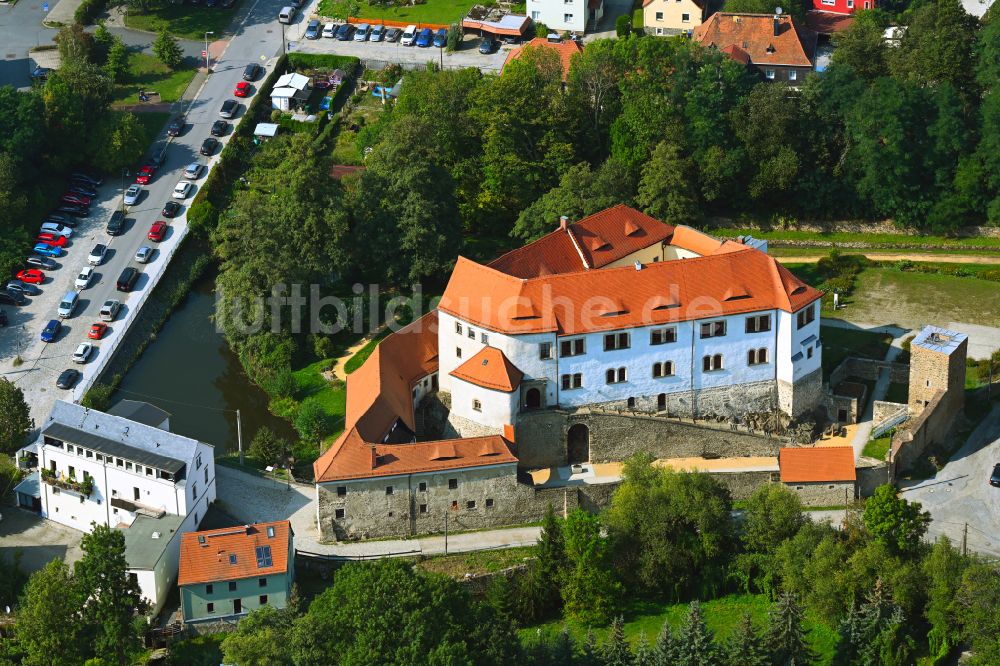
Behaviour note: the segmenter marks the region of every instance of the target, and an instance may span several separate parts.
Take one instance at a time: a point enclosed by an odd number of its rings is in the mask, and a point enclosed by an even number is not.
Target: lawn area
[[[115,86],[113,104],[139,104],[138,90],[159,92],[161,102],[170,103],[180,99],[197,72],[193,69],[172,70],[153,56],[145,53],[130,53],[128,74],[125,82]]]
[[[155,141],[157,137],[163,130],[171,115],[165,112],[154,112],[152,113],[140,113],[134,114],[136,117],[146,136],[145,144],[150,145]]]
[[[296,388],[295,398],[301,402],[307,398],[312,398],[320,404],[336,425],[335,432],[339,433],[343,425],[346,406],[346,388],[341,382],[330,383],[320,374],[331,366],[332,359],[324,359],[311,364],[293,372]]]
[[[863,450],[863,455],[880,460],[885,460],[888,451],[891,445],[891,435],[888,433],[880,437],[869,441],[865,446]]]
[[[383,19],[415,24],[430,23],[446,25],[460,21],[474,4],[474,0],[429,0],[424,4],[402,7],[395,6],[389,7],[373,7],[364,2],[360,2],[360,17],[366,19]],[[336,0],[320,0],[317,11],[320,16],[329,17],[337,13],[334,8],[340,3]]]
[[[169,3],[142,14],[130,13],[126,15],[126,26],[132,29],[155,33],[166,27],[170,33],[179,38],[198,40],[204,40],[206,32],[214,32],[216,39],[220,38],[227,30],[240,6],[238,1],[233,7],[226,9],[219,7],[209,8],[202,6],[193,6],[181,3],[175,4]]]
[[[834,244],[862,242],[870,244],[902,247],[920,245],[935,245],[959,248],[1000,248],[1000,238],[983,237],[969,238],[956,238],[941,236],[920,236],[902,231],[898,233],[854,233],[844,232],[826,233],[792,230],[777,230],[769,231],[719,228],[708,230],[713,235],[724,237],[733,237],[749,234],[756,238],[766,239],[770,241],[819,241]]]
[[[831,372],[848,356],[854,356],[879,360],[883,359],[892,339],[888,334],[848,329],[832,326],[821,326],[822,352],[822,363],[824,380],[828,379]]]
[[[743,614],[749,612],[758,628],[762,628],[766,625],[769,602],[764,595],[731,594],[721,598],[702,603],[707,626],[713,631],[717,640],[724,640],[738,624]],[[625,636],[630,643],[635,644],[643,634],[650,643],[654,642],[665,620],[674,632],[679,628],[687,613],[688,604],[669,604],[650,602],[634,601],[625,610]],[[806,613],[806,625],[811,646],[819,657],[818,664],[827,664],[831,662],[837,638],[837,632],[826,625],[816,621],[810,613]],[[576,641],[581,645],[586,639],[588,628],[571,622],[555,621],[521,630],[522,637],[529,640],[538,633],[553,639],[565,626]],[[598,628],[593,631],[599,643],[606,639],[609,628]]]
[[[426,572],[437,573],[456,578],[460,578],[467,573],[475,574],[495,572],[524,563],[525,559],[533,557],[535,549],[531,547],[513,548],[452,554],[431,557],[417,561],[416,568]]]
[[[346,374],[351,374],[360,367],[369,357],[382,339],[392,332],[389,327],[383,327],[372,340],[354,354],[344,365],[344,370]]]

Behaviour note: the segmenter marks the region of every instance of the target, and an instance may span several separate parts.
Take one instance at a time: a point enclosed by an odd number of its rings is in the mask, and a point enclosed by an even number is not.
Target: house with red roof
[[[577,40],[549,40],[543,37],[537,37],[524,44],[513,48],[508,54],[503,66],[505,68],[510,63],[523,56],[526,50],[541,49],[555,52],[559,57],[562,68],[562,80],[564,84],[567,80],[573,56],[583,52],[583,45]]]
[[[789,15],[752,14],[717,12],[694,30],[692,39],[706,47],[718,49],[735,61],[758,73],[767,81],[783,81],[795,85],[801,83],[813,70],[817,38],[815,33],[800,25]]]
[[[779,454],[780,481],[800,498],[805,506],[823,506],[842,505],[856,498],[857,478],[854,452],[851,446],[818,446],[808,447],[781,448]]]

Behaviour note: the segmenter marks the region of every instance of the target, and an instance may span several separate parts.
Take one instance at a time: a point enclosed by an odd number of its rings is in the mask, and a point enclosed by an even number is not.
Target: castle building
[[[408,524],[409,533],[428,531],[439,522],[434,507],[482,512],[496,509],[501,497],[507,506],[531,503],[516,488],[519,463],[543,443],[516,437],[519,424],[533,412],[548,410],[621,410],[697,418],[738,419],[747,414],[771,414],[787,420],[806,415],[820,403],[822,392],[819,291],[800,281],[751,241],[720,240],[688,227],[667,225],[626,206],[616,206],[573,223],[563,218],[556,230],[485,265],[460,256],[437,310],[383,340],[365,364],[348,378],[346,430],[315,463],[320,530],[338,536],[382,534],[378,521],[390,517]],[[417,407],[431,396],[448,408],[437,433],[445,439],[416,442],[428,434]],[[568,443],[552,464],[586,462],[589,450]],[[467,522],[470,527],[497,524],[485,517]],[[373,492],[387,500],[370,501]]]

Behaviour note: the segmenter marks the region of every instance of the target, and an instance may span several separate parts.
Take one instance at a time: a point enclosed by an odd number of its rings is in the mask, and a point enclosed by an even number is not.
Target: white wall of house
[[[661,35],[677,34],[677,32],[691,30],[701,24],[703,11],[693,0],[654,0],[650,4],[645,6],[643,11],[644,27],[646,34]]]
[[[819,300],[806,307],[814,309],[815,315],[814,320],[801,328],[798,327],[798,313],[778,312],[778,357],[777,378],[781,381],[792,383],[820,368],[822,352],[819,341],[820,337],[820,329]]]
[[[540,22],[552,30],[559,31],[585,32],[589,10],[587,0],[527,0],[526,13],[533,21]]]
[[[493,429],[499,434],[503,432],[503,425],[513,423],[519,409],[520,389],[508,393],[483,387],[452,377],[452,413]]]

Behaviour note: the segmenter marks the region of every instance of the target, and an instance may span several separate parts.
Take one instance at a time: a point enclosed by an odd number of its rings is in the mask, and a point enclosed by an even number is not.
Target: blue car
[[[435,33],[433,39],[433,44],[435,47],[444,48],[447,44],[447,37],[448,31],[444,28],[439,28]]]
[[[345,23],[338,28],[336,32],[336,39],[339,41],[347,41],[350,39],[353,29],[351,24]]]
[[[58,335],[61,329],[61,322],[55,319],[54,320],[50,320],[41,333],[41,341],[48,343],[53,342]]]
[[[50,257],[61,257],[61,248],[48,245],[44,243],[34,245],[33,252],[40,255]]]
[[[428,28],[423,28],[419,33],[416,40],[416,46],[421,47],[430,47],[432,43],[432,31]]]

